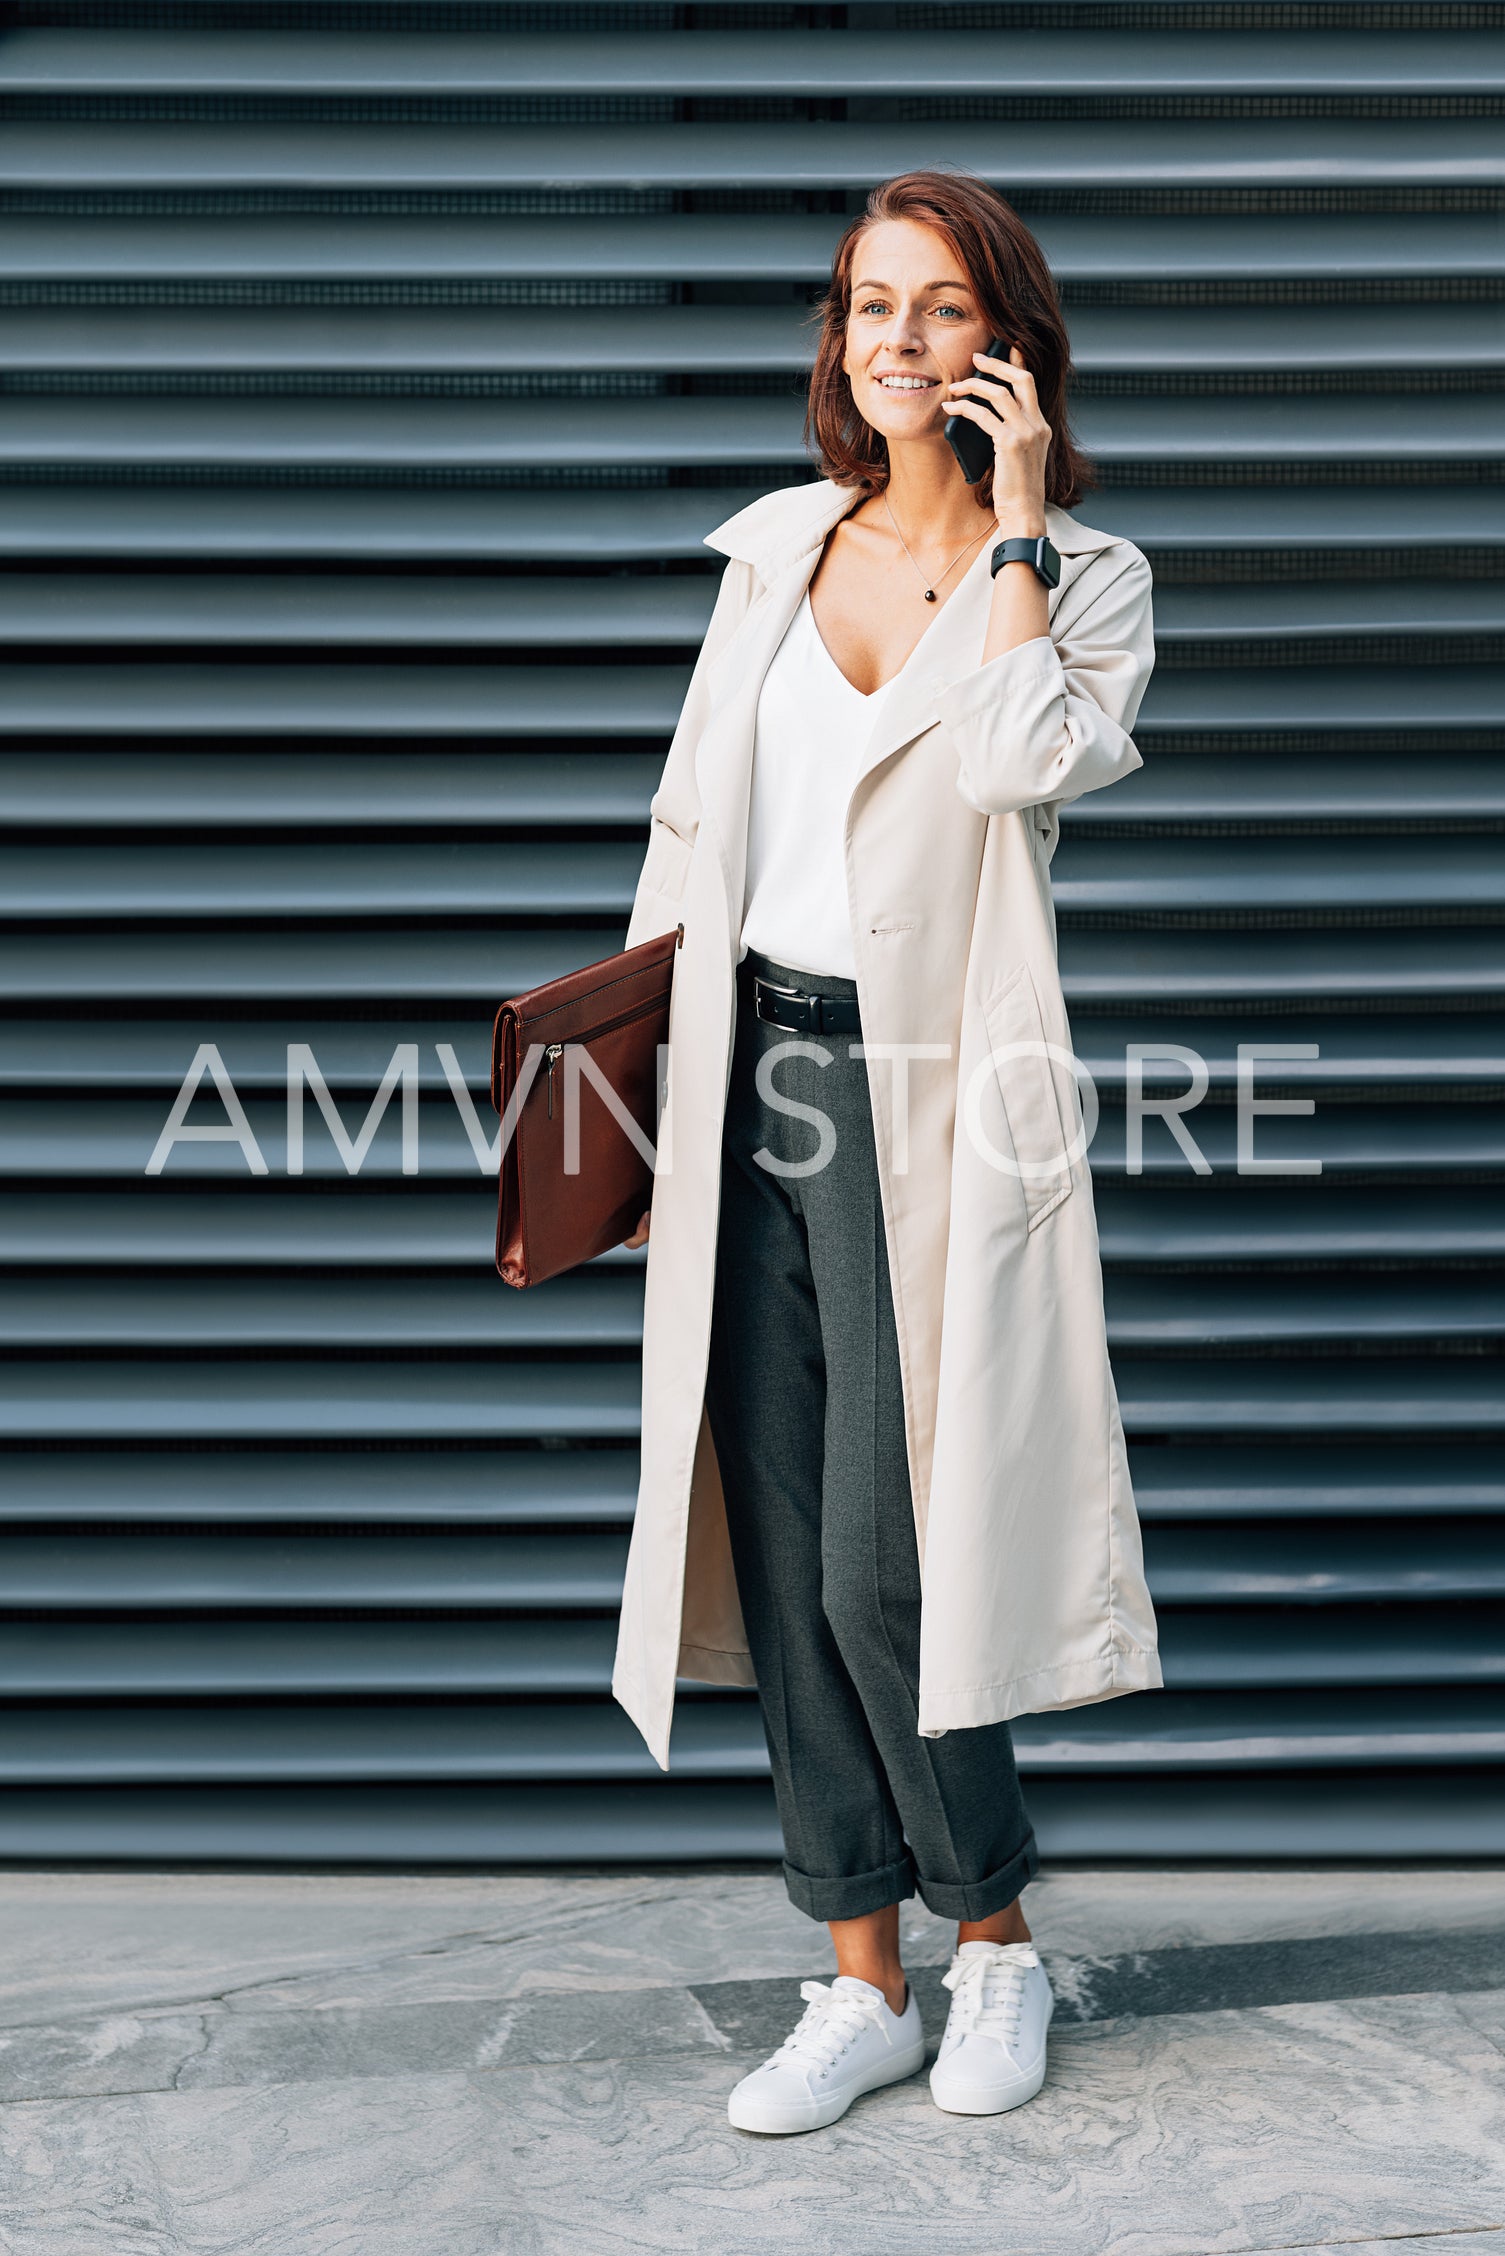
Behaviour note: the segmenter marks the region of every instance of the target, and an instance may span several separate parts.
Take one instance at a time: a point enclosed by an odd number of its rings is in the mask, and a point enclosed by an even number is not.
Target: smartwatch
[[[1015,561],[1029,562],[1040,579],[1049,589],[1059,585],[1061,570],[1059,554],[1047,535],[1037,537],[1017,536],[1004,539],[993,549],[991,557],[991,573],[995,578],[1005,564]]]

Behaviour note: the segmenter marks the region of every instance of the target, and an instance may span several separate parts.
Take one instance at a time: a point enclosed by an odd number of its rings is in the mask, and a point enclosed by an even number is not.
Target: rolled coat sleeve
[[[954,739],[959,756],[958,791],[969,804],[989,815],[1069,800],[1118,780],[1144,764],[1130,734],[1154,663],[1151,568],[1140,550],[1126,542],[1098,552],[1062,596],[1048,635],[1033,638],[996,657],[945,689],[938,698],[938,715]]]

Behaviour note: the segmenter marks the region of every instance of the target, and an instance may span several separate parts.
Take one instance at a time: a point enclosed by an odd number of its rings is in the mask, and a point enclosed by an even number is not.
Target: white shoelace
[[[980,2033],[999,2038],[1007,2047],[1018,2037],[1028,1972],[1039,1962],[1030,1946],[1003,1946],[998,1953],[977,1954],[957,1959],[941,1979],[953,1995],[954,2026],[958,2034]],[[1028,1957],[1006,1955],[1016,1951],[1028,1951]]]
[[[832,2066],[842,2050],[869,2026],[880,2026],[885,2001],[879,1996],[839,1990],[812,1978],[801,1982],[800,1994],[807,2002],[803,2018],[765,2066],[787,2058],[809,2060],[823,2067]]]

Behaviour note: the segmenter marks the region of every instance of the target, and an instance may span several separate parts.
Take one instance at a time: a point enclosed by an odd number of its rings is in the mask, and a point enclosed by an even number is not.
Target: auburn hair
[[[871,190],[864,211],[849,223],[835,249],[828,292],[815,310],[821,332],[808,391],[805,433],[823,476],[879,493],[890,477],[886,440],[857,412],[842,364],[850,313],[853,260],[861,238],[874,223],[911,220],[942,236],[957,257],[992,333],[1018,342],[1035,381],[1039,406],[1052,431],[1045,472],[1046,500],[1069,509],[1084,491],[1101,483],[1072,434],[1065,395],[1071,367],[1069,340],[1053,278],[1039,243],[1007,200],[980,178],[960,172],[921,170],[894,177]],[[981,503],[991,502],[992,470],[974,488]]]

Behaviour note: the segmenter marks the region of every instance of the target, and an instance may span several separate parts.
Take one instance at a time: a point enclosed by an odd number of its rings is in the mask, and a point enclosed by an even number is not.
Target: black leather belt
[[[753,980],[754,1008],[758,1018],[794,1031],[813,1033],[861,1033],[859,1001],[854,997],[826,996],[776,984],[756,975]]]

